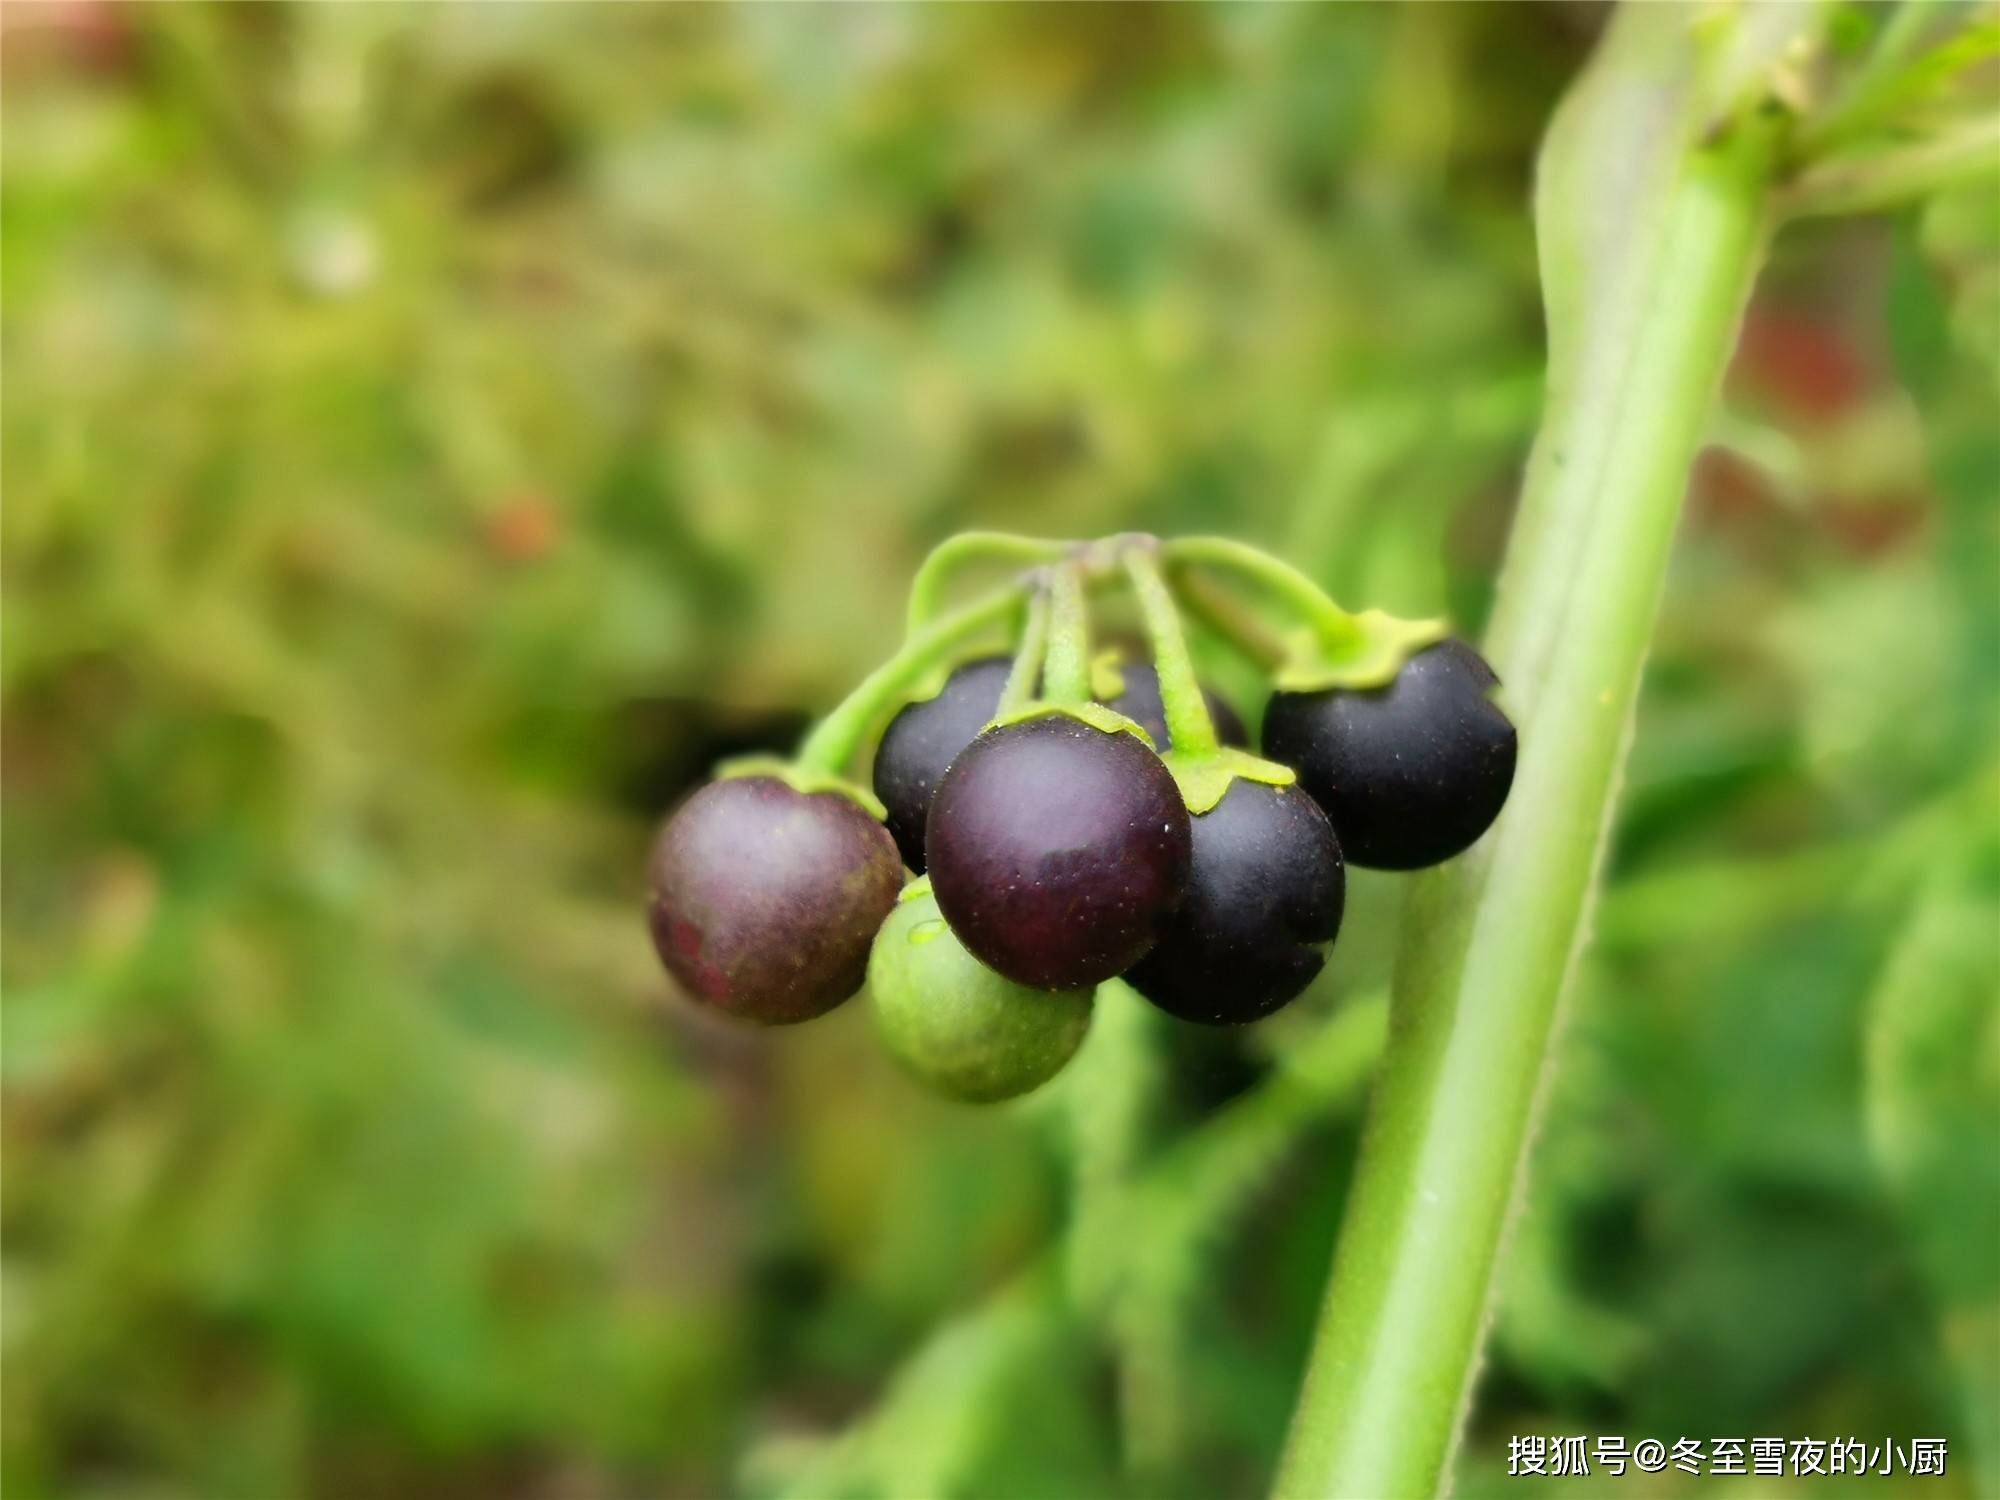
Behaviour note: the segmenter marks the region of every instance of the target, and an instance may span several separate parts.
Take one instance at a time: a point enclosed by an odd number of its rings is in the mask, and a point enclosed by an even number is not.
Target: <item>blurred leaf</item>
[[[1967,869],[1940,868],[1920,889],[1870,998],[1866,1042],[1868,1134],[1876,1161],[1892,1185],[1918,1261],[1936,1302],[1939,1336],[1958,1373],[1962,1415],[1987,1486],[2000,1482],[2000,1262],[1994,1248],[2000,1241],[2000,1007],[1993,988],[1995,934],[2000,931],[2000,850],[1988,842]]]

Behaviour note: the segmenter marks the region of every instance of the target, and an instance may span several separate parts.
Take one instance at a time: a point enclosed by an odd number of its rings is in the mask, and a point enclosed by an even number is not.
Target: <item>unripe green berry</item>
[[[983,965],[966,950],[941,916],[934,897],[927,892],[900,902],[874,939],[867,978],[878,1030],[886,1046],[912,1074],[938,1092],[966,1102],[995,1102],[1027,1093],[1058,1073],[1080,1046],[1089,1026],[1094,989],[1051,991],[1016,984]]]

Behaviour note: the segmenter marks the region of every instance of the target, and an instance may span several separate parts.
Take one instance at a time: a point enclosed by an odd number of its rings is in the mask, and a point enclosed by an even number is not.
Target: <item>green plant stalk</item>
[[[1901,0],[1868,59],[1833,100],[1802,126],[1795,144],[1797,153],[1809,161],[1821,158],[1872,132],[1881,130],[1961,74],[2000,53],[2000,22],[1970,20],[1918,56],[1911,57],[1940,18],[1950,19],[1954,6],[1934,0]]]
[[[792,762],[803,771],[839,775],[850,764],[870,730],[895,702],[930,674],[942,668],[965,643],[1018,615],[1023,606],[1023,587],[1019,584],[998,590],[930,624],[909,639],[897,653],[862,680],[847,697],[809,732]]]
[[[957,533],[931,550],[913,578],[907,605],[907,634],[913,639],[939,614],[942,598],[960,571],[972,565],[1013,561],[1031,566],[1053,562],[1073,550],[1077,544],[988,531]]]
[[[1087,703],[1091,700],[1089,625],[1084,585],[1080,569],[1072,563],[1052,568],[1048,584],[1052,611],[1042,694],[1049,703],[1066,706]]]
[[[1062,1253],[1066,1284],[1073,1302],[1090,1312],[1106,1342],[1118,1395],[1120,1453],[1128,1464],[1140,1458],[1129,1417],[1136,1367],[1148,1354],[1130,1341],[1118,1315],[1119,1293],[1129,1273],[1132,1224],[1123,1211],[1158,1143],[1165,1089],[1170,1084],[1163,1044],[1167,1018],[1122,980],[1112,979],[1097,987],[1089,1036],[1064,1077],[1062,1093],[1070,1183],[1069,1227]]]
[[[1170,578],[1175,594],[1192,616],[1252,666],[1267,674],[1281,666],[1286,656],[1284,643],[1242,604],[1197,569],[1183,568],[1172,571]]]
[[[1763,249],[1774,144],[1766,130],[1740,124],[1717,131],[1689,105],[1639,213],[1608,222],[1599,207],[1633,168],[1617,140],[1591,141],[1607,112],[1615,124],[1643,118],[1663,65],[1684,70],[1668,87],[1699,97],[1694,47],[1667,65],[1652,42],[1659,27],[1686,24],[1680,6],[1623,12],[1593,71],[1564,108],[1544,155],[1538,212],[1550,305],[1551,406],[1533,456],[1489,648],[1520,731],[1521,757],[1508,808],[1473,852],[1415,882],[1405,914],[1388,1053],[1377,1088],[1314,1348],[1275,1489],[1280,1496],[1430,1496],[1445,1482],[1480,1358],[1501,1241],[1519,1194],[1558,1003],[1581,942],[1680,501]],[[1603,237],[1622,233],[1622,263],[1606,267]]]
[[[1221,747],[1190,657],[1174,599],[1163,580],[1151,548],[1135,548],[1127,552],[1124,560],[1151,644],[1167,730],[1177,756],[1186,761],[1213,758]]]
[[[1260,595],[1280,603],[1311,628],[1328,648],[1338,649],[1355,641],[1361,630],[1353,615],[1333,602],[1309,577],[1291,565],[1260,550],[1228,538],[1206,536],[1175,539],[1164,544],[1162,551],[1171,564],[1228,573]]]
[[[1274,785],[1290,785],[1297,777],[1291,769],[1221,744],[1190,656],[1176,599],[1162,575],[1158,545],[1149,541],[1128,547],[1122,558],[1138,602],[1151,645],[1171,748],[1162,757],[1179,788],[1189,813],[1199,818],[1217,806],[1235,780],[1245,778]]]
[[[1955,187],[1991,183],[2000,177],[2000,114],[1965,121],[1922,141],[1906,146],[1858,152],[1850,157],[1832,159],[1805,171],[1790,184],[1778,203],[1788,218],[1865,213],[1891,208]]]
[[[1390,682],[1410,655],[1444,636],[1447,628],[1442,620],[1405,620],[1376,609],[1354,614],[1342,608],[1300,570],[1253,547],[1225,538],[1204,536],[1171,540],[1159,546],[1160,557],[1185,587],[1201,567],[1227,574],[1236,586],[1294,616],[1301,626],[1284,640],[1284,655],[1272,675],[1280,690],[1315,691],[1334,687],[1365,688]],[[1234,624],[1243,617],[1218,616],[1219,623]]]
[[[1050,606],[1047,586],[1038,583],[1029,595],[1026,618],[1020,641],[996,710],[996,718],[1020,709],[1032,699],[1043,665],[1048,643]]]

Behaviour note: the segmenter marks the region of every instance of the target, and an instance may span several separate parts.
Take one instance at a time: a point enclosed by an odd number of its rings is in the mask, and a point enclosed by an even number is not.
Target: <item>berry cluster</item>
[[[908,643],[811,733],[795,759],[728,765],[663,824],[650,859],[652,937],[664,965],[690,996],[735,1016],[772,1025],[814,1018],[868,984],[884,1043],[923,1080],[959,1099],[998,1100],[1028,1091],[1055,1074],[1082,1043],[1096,985],[1117,976],[1176,1018],[1215,1025],[1257,1021],[1297,997],[1319,973],[1342,922],[1346,863],[1403,871],[1444,861],[1468,847],[1498,816],[1514,776],[1516,730],[1490,696],[1497,682],[1483,658],[1436,623],[1344,611],[1287,565],[1235,542],[1126,536],[1072,545],[979,534],[945,544],[918,577]],[[1194,677],[1180,615],[1183,606],[1273,677],[1256,757],[1235,715]],[[1089,654],[1089,599],[1123,577],[1151,642],[1150,666]],[[936,613],[931,602],[961,566],[1002,557],[1034,562],[1007,586],[956,612]],[[849,762],[891,710],[874,757],[871,791],[843,779]],[[971,652],[980,638],[1004,630],[1015,646],[1007,656]],[[1294,628],[1281,642],[1269,627],[1273,611]]]

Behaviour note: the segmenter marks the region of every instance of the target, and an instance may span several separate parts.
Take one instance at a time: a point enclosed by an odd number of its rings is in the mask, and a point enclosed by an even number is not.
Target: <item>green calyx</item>
[[[1273,673],[1274,685],[1287,692],[1376,687],[1391,680],[1412,653],[1448,635],[1448,624],[1440,620],[1405,620],[1379,610],[1351,612],[1336,604],[1314,581],[1294,567],[1255,548],[1223,537],[1192,537],[1160,544],[1159,553],[1200,615],[1254,660],[1269,661],[1271,643],[1255,618],[1238,610],[1228,595],[1239,593],[1294,620],[1296,626],[1283,639]],[[1228,594],[1205,586],[1207,572],[1228,579]]]
[[[1393,679],[1412,654],[1446,637],[1450,626],[1441,619],[1407,620],[1377,609],[1350,615],[1353,631],[1335,642],[1311,628],[1299,628],[1286,638],[1286,656],[1273,674],[1273,684],[1282,691],[1309,692],[1340,688],[1364,689],[1382,686]]]
[[[1222,799],[1231,783],[1240,779],[1276,786],[1287,786],[1296,783],[1296,773],[1290,768],[1231,747],[1223,747],[1209,753],[1193,756],[1170,750],[1161,758],[1175,780],[1190,814],[1199,816],[1212,810]]]
[[[1104,704],[1088,701],[1060,704],[1037,699],[1000,715],[987,725],[989,730],[1031,720],[1056,716],[1068,717],[1106,733],[1130,733],[1151,749],[1157,749],[1149,733],[1139,724]]]
[[[1114,645],[1098,651],[1091,659],[1089,666],[1091,695],[1095,699],[1107,702],[1116,698],[1124,691],[1125,681],[1121,666],[1125,652]]]
[[[754,755],[734,758],[720,763],[714,768],[714,779],[725,780],[752,777],[767,777],[778,780],[804,794],[830,793],[847,797],[879,821],[885,818],[887,810],[871,790],[836,773],[807,766],[773,755]]]

